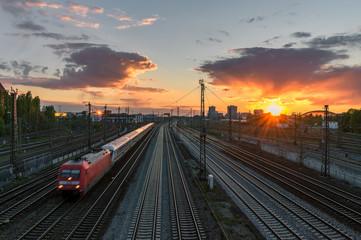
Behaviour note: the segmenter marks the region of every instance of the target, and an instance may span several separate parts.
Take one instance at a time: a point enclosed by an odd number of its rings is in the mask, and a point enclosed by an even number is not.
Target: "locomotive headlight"
[[[58,187],[59,189],[63,188],[63,185],[59,185]]]
[[[79,185],[77,185],[76,188],[77,189],[81,186]]]
[[[69,181],[73,178],[71,177],[69,177],[68,180]]]

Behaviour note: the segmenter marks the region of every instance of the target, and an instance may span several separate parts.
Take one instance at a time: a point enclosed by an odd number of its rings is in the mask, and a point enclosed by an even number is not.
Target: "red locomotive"
[[[111,169],[115,162],[123,156],[136,142],[139,139],[154,125],[150,123],[123,136],[103,146],[101,151],[96,153],[90,153],[83,156],[77,160],[71,160],[63,164],[60,169],[58,180],[58,189],[64,193],[78,193],[81,195],[85,194],[91,188]]]
[[[68,192],[75,193],[84,194],[90,189],[110,170],[112,166],[111,155],[109,150],[103,150],[96,153],[91,153],[84,155],[81,159],[77,160],[71,160],[63,164],[60,169],[58,180],[58,190],[60,190],[64,193]]]

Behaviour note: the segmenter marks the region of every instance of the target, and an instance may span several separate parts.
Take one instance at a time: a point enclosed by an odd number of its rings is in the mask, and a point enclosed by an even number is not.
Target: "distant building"
[[[257,116],[263,115],[264,111],[263,113],[263,109],[255,109],[254,111],[254,115]]]
[[[328,122],[329,124],[329,128],[332,129],[338,129],[338,122],[336,121],[330,121]],[[325,123],[323,120],[322,127],[323,128],[325,128]]]
[[[227,107],[227,111],[226,118],[229,118],[231,113],[231,119],[238,119],[237,106],[231,105]]]
[[[218,119],[222,117],[222,113],[220,117],[220,112],[219,114],[217,110],[216,112],[216,107],[214,106],[210,106],[208,112],[208,118],[211,119]]]
[[[125,113],[120,113],[122,114],[110,114],[106,116],[107,122],[118,123],[139,123],[143,122],[143,115],[139,113],[140,114],[133,114],[129,115]],[[99,119],[98,117],[98,121],[100,121],[102,116],[101,115]],[[97,115],[93,116],[96,118]]]
[[[246,112],[242,112],[244,113],[240,113],[240,117],[242,120],[246,120],[250,113]]]

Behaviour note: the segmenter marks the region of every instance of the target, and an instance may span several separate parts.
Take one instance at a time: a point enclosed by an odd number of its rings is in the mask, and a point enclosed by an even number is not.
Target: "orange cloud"
[[[60,8],[63,6],[59,4],[50,3],[46,3],[41,1],[36,1],[34,2],[25,2],[25,5],[29,7],[37,7],[44,8],[42,7],[57,8],[55,9]]]
[[[122,25],[120,26],[115,27],[120,30],[123,29],[127,29],[133,26],[129,25]]]
[[[116,9],[116,13],[110,13],[106,15],[117,20],[121,22],[126,21],[129,23],[125,24],[115,27],[118,29],[127,29],[127,28],[140,26],[151,25],[160,18],[156,15],[155,16],[151,18],[147,18],[140,20],[136,20],[130,17],[126,16],[126,14],[125,12],[118,9]]]
[[[119,21],[133,21],[133,19],[129,17],[126,16],[124,12],[120,13],[109,13],[107,16],[111,17]]]
[[[71,17],[67,15],[63,16],[61,16],[60,19],[64,21],[68,21],[76,23],[76,26],[80,27],[84,27],[99,28],[100,24],[98,23],[92,23],[78,20]]]
[[[137,25],[139,26],[146,25],[151,25],[160,18],[158,17],[154,17],[156,18],[149,18],[143,19],[139,22],[138,23]]]
[[[37,86],[50,89],[82,89],[92,87],[98,88],[117,87],[121,87],[128,83],[130,79],[134,79],[139,74],[148,71],[156,69],[157,65],[151,62],[146,56],[142,56],[138,53],[118,52],[106,47],[89,47],[73,53],[65,60],[68,66],[63,71],[63,75],[58,79],[48,79],[45,81],[39,82],[31,80],[27,82],[18,82],[17,84],[33,86]],[[137,88],[141,91],[154,92],[163,92],[166,90],[153,88]],[[129,91],[135,90],[134,88],[130,88]]]
[[[228,52],[239,53],[240,57],[224,58],[213,62],[209,61],[202,64],[197,70],[207,74],[211,80],[210,84],[218,87],[229,88],[233,91],[240,91],[240,95],[245,99],[259,99],[259,101],[270,96],[280,97],[282,101],[294,106],[321,106],[325,104],[341,107],[356,106],[361,104],[361,83],[359,80],[361,77],[361,66],[348,66],[340,64],[340,60],[350,58],[346,54],[330,50],[326,50],[311,48],[292,49],[288,48],[277,49],[257,48],[244,48],[246,49],[232,50]],[[337,61],[337,66],[333,64]]]
[[[73,3],[69,3],[68,6],[69,11],[79,16],[86,17],[88,12],[97,13],[103,13],[104,11],[104,9],[102,8],[86,6],[87,5],[81,5]]]

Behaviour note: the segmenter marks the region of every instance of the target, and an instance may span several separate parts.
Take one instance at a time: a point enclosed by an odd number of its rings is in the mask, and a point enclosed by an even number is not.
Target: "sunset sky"
[[[206,107],[215,106],[218,111],[225,112],[228,105],[236,105],[241,113],[258,108],[266,109],[271,105],[282,108],[282,113],[303,112],[321,109],[326,103],[332,112],[342,112],[352,108],[361,109],[361,1],[305,0],[300,1],[284,0],[224,1],[214,0],[194,1],[138,0],[118,1],[114,0],[58,1],[18,0],[0,0],[0,81],[8,91],[12,87],[22,93],[29,91],[42,100],[42,105],[53,105],[57,111],[82,111],[87,109],[85,104],[90,101],[95,109],[106,105],[113,110],[121,106],[121,113],[127,105],[133,113],[163,113],[180,107],[182,116],[187,114],[191,108],[199,113],[200,97],[199,79],[205,79],[207,88],[205,102]]]

